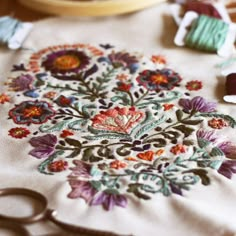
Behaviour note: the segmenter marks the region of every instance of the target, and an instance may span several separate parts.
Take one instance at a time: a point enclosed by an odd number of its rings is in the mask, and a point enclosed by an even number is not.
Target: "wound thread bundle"
[[[0,43],[6,45],[11,49],[16,49],[20,48],[23,42],[29,33],[33,25],[32,23],[24,23],[14,18],[7,16],[3,16],[5,17],[0,17]]]
[[[204,15],[200,15],[193,23],[191,26],[190,30],[186,36],[185,38],[185,42],[188,47],[210,52],[215,52],[221,48],[225,41],[229,29],[229,25],[223,21],[215,18]]]

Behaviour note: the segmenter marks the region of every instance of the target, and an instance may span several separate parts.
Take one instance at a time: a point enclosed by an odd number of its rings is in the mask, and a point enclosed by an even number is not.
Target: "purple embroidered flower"
[[[75,177],[79,176],[80,177],[87,178],[91,177],[91,171],[92,167],[91,165],[79,160],[73,160],[73,164],[76,166],[69,169],[73,171],[72,172],[69,176],[70,177]]]
[[[25,124],[30,125],[31,123],[36,124],[40,124],[45,123],[49,119],[55,115],[55,111],[52,109],[50,104],[46,102],[42,101],[36,101],[25,101],[17,105],[12,109],[9,112],[9,116],[13,119],[16,124]]]
[[[199,96],[195,97],[191,100],[189,99],[180,99],[179,101],[179,105],[183,107],[185,112],[191,112],[189,111],[196,112],[212,112],[216,110],[216,108],[217,104],[214,102],[210,102],[206,101],[203,97]]]
[[[72,179],[71,180],[70,178],[69,183],[72,189],[70,193],[68,195],[69,198],[82,198],[88,203],[90,203],[95,195],[98,191],[92,186],[90,182],[78,180]]]
[[[123,195],[120,194],[114,190],[107,190],[103,192],[97,194],[91,202],[90,205],[102,205],[106,211],[107,209],[108,211],[113,209],[115,205],[125,208],[127,205],[127,198]]]
[[[136,79],[138,83],[145,87],[147,89],[152,91],[156,91],[158,92],[164,90],[172,90],[175,86],[179,86],[178,85],[182,79],[177,73],[170,69],[164,68],[166,69],[151,71],[153,70],[145,70],[139,74],[139,75]]]
[[[218,170],[219,173],[230,179],[232,178],[233,174],[236,174],[236,161],[228,160],[224,161],[223,163]]]
[[[40,158],[45,158],[51,155],[54,151],[55,146],[57,142],[57,138],[55,135],[51,134],[47,134],[45,135],[31,138],[29,142],[34,148],[28,153],[31,155],[37,158],[42,159]]]
[[[221,149],[224,153],[226,157],[232,159],[236,159],[236,147],[234,143],[233,145],[233,143],[229,141],[225,141],[225,142],[220,143],[217,145],[219,149]]]
[[[84,52],[73,49],[68,50],[64,49],[64,50],[55,51],[47,55],[45,60],[42,62],[42,66],[44,67],[46,71],[50,71],[53,75],[53,76],[57,78],[57,74],[76,73],[80,72],[83,69],[89,64],[89,58]]]
[[[219,138],[216,134],[214,130],[212,131],[208,131],[201,129],[199,129],[196,134],[198,139],[203,139],[213,143],[217,141]]]
[[[33,85],[34,78],[30,75],[28,74],[24,74],[26,75],[21,75],[15,78],[12,78],[11,82],[8,83],[9,87],[14,91],[19,91],[32,90],[34,88]]]
[[[100,62],[104,62],[104,61],[108,63],[113,65],[116,69],[117,68],[121,67],[126,68],[130,70],[130,73],[135,73],[135,72],[138,68],[138,59],[134,56],[133,56],[126,52],[115,52],[113,51],[112,53],[107,56],[109,57],[102,57],[97,60]]]

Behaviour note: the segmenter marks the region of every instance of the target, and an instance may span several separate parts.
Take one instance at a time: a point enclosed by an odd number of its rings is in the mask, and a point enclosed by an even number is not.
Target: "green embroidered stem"
[[[150,90],[146,90],[146,92],[138,99],[134,102],[133,106],[138,105],[138,103],[148,95],[149,91]]]

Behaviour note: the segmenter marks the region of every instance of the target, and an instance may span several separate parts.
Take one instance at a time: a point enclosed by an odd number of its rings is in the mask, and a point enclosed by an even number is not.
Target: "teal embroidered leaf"
[[[224,160],[215,160],[211,162],[209,166],[213,169],[217,169],[215,170],[219,169],[223,161]]]
[[[211,142],[208,141],[208,140],[200,138],[198,138],[198,141],[197,139],[199,147],[202,148],[203,148],[209,145]]]
[[[182,132],[184,135],[184,137],[187,137],[191,135],[194,131],[195,130],[191,128],[184,125],[180,125],[173,127],[173,128],[178,130]]]
[[[122,134],[118,134],[114,133],[110,134],[106,133],[108,134],[104,134],[93,136],[84,136],[82,137],[88,140],[92,140],[107,139],[127,139],[131,140],[130,136],[128,135]]]
[[[215,147],[211,150],[210,155],[211,156],[224,156],[225,155],[223,151],[217,147]]]
[[[135,139],[142,135],[144,132],[148,132],[148,131],[153,129],[157,127],[159,124],[163,123],[166,119],[167,118],[163,115],[160,119],[157,120],[147,124],[142,127],[142,128],[138,130],[134,137]]]
[[[99,191],[100,189],[101,191],[101,185],[102,185],[100,181],[90,181],[90,183],[95,189]]]
[[[39,128],[40,131],[43,132],[51,132],[60,131],[67,127],[68,123],[70,123],[70,121],[66,120],[59,122],[56,124],[52,126],[50,125],[44,124],[46,125],[41,125]]]
[[[232,117],[231,116],[217,113],[201,113],[196,116],[208,117],[221,118],[227,121],[230,127],[231,126],[233,128],[235,128],[236,124],[236,120]]]
[[[89,120],[83,119],[79,119],[68,123],[68,128],[73,129],[71,130],[76,130],[78,131],[82,129],[82,127],[86,125],[88,121]]]

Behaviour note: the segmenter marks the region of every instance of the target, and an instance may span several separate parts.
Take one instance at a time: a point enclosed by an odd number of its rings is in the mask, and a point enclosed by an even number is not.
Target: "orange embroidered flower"
[[[191,91],[196,91],[201,89],[202,87],[202,82],[200,81],[195,80],[191,81],[186,84],[186,88]]]
[[[186,149],[184,145],[178,144],[174,146],[169,150],[176,155],[181,153],[185,153],[186,151]]]
[[[165,111],[169,110],[174,107],[174,104],[163,104],[164,110]]]
[[[159,64],[166,64],[166,60],[164,56],[160,55],[152,55],[151,59],[152,61],[153,62]]]
[[[59,160],[57,161],[55,161],[49,164],[48,167],[49,171],[54,172],[60,172],[66,170],[68,166],[68,162],[67,161]]]
[[[61,134],[60,133],[60,137],[65,138],[69,136],[71,136],[75,134],[69,130],[63,130]]]
[[[127,164],[118,160],[116,160],[110,163],[110,168],[118,169],[123,168],[124,168],[128,165]]]
[[[118,75],[117,75],[116,79],[122,81],[120,82],[124,82],[127,81],[128,77],[129,76],[123,73]]]
[[[130,161],[137,161],[137,159],[133,157],[128,157],[126,158],[125,159],[125,160]]]
[[[3,93],[1,94],[0,95],[0,103],[3,104],[6,102],[9,102],[10,101],[10,97],[4,93]]]
[[[158,156],[160,156],[164,153],[164,149],[160,149],[157,151],[156,152],[155,154]]]
[[[148,152],[140,153],[138,154],[137,157],[144,160],[148,161],[152,161],[154,156],[154,152],[152,151],[146,151]]]
[[[12,136],[14,138],[20,139],[26,137],[30,134],[30,131],[28,129],[21,127],[15,127],[17,128],[13,128],[8,131],[10,136]]]
[[[49,99],[54,99],[57,95],[57,93],[53,91],[50,91],[46,93],[42,96]]]
[[[214,119],[212,119],[208,121],[208,125],[212,128],[217,129],[222,129],[223,127],[227,127],[228,125],[228,123],[224,120],[220,118],[221,119],[212,118]]]

